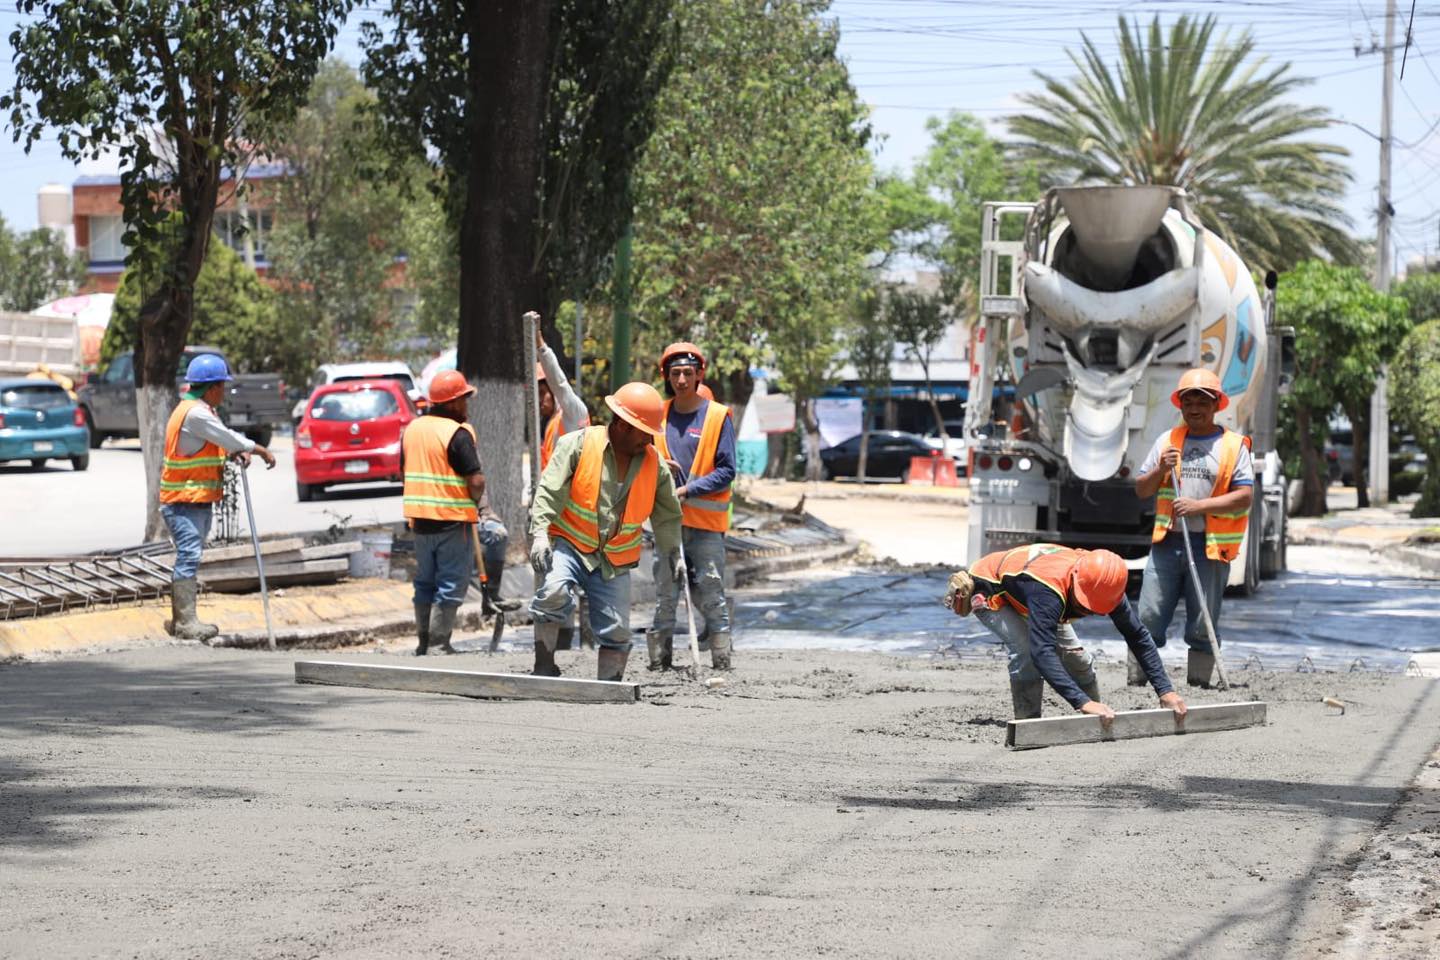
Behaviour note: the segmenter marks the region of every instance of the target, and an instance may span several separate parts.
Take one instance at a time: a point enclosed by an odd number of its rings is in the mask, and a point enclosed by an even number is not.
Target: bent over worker
[[[432,646],[440,653],[455,653],[450,642],[461,603],[464,599],[475,560],[470,525],[480,522],[482,502],[486,504],[484,476],[479,459],[474,428],[467,421],[467,399],[477,392],[459,371],[449,370],[436,374],[429,386],[430,409],[407,426],[402,437],[403,512],[414,532],[416,563],[413,600],[418,642],[415,655],[426,656]]]
[[[247,468],[252,455],[260,457],[270,469],[275,467],[275,458],[266,448],[225,427],[213,408],[223,403],[226,382],[233,380],[222,356],[202,353],[191,360],[186,371],[187,389],[168,420],[159,495],[160,511],[177,550],[172,576],[172,617],[165,625],[168,632],[180,639],[207,641],[218,634],[218,626],[199,622],[196,612],[199,562],[212,519],[212,505],[222,499],[224,461],[229,456]]]
[[[1144,669],[1162,704],[1183,716],[1187,708],[1167,677],[1154,642],[1125,597],[1127,571],[1123,559],[1109,550],[1078,550],[1045,542],[987,554],[968,569],[952,575],[943,602],[960,616],[972,611],[983,625],[1003,641],[1009,654],[1009,673],[1015,719],[1040,718],[1044,681],[1078,711],[1111,720],[1114,710],[1102,702],[1091,655],[1081,647],[1071,622],[1090,613],[1108,615]]]
[[[725,535],[729,528],[731,489],[736,473],[734,424],[727,407],[698,393],[705,368],[704,354],[693,343],[679,342],[666,347],[659,362],[671,398],[664,403],[663,427],[655,442],[661,456],[679,476],[677,493],[682,505],[682,542],[699,612],[703,615],[711,646],[712,668],[727,671],[731,666],[731,631],[724,583],[725,561]],[[676,613],[681,584],[670,575],[669,565],[657,554],[654,572],[657,594],[656,612],[647,640],[650,670],[671,669]]]
[[[529,607],[535,619],[535,675],[559,676],[554,654],[561,624],[567,622],[574,606],[573,589],[582,588],[589,598],[589,622],[599,643],[597,677],[602,680],[621,681],[631,647],[629,571],[640,561],[643,523],[649,518],[654,531],[656,554],[668,561],[673,576],[685,575],[680,555],[680,507],[669,471],[663,469],[652,442],[661,429],[662,402],[657,391],[646,383],[629,383],[604,399],[613,414],[609,426],[593,426],[561,438],[538,486],[531,514],[532,566],[544,577]]]
[[[1201,616],[1201,603],[1206,606],[1218,637],[1222,600],[1231,562],[1238,556],[1247,527],[1253,492],[1253,470],[1248,438],[1215,424],[1215,415],[1229,405],[1217,374],[1199,367],[1183,374],[1170,400],[1182,413],[1183,424],[1160,436],[1142,464],[1134,488],[1140,498],[1157,497],[1151,552],[1143,575],[1139,617],[1161,647],[1182,594],[1186,599],[1187,682],[1193,686],[1209,686],[1215,656]],[[1189,535],[1203,597],[1196,598],[1182,538]],[[1176,492],[1170,472],[1178,467],[1181,489]],[[1131,683],[1137,680],[1131,668]]]

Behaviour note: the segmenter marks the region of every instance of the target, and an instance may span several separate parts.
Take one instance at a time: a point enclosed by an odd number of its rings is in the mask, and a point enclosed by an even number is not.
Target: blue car
[[[75,470],[87,470],[89,463],[88,430],[84,424],[83,413],[67,392],[57,384],[49,380],[0,378],[0,462],[28,460],[33,469],[41,469],[49,459],[68,459]]]

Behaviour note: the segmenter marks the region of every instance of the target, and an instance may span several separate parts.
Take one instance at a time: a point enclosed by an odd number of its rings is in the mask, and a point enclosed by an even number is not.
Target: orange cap
[[[662,428],[664,403],[658,391],[649,383],[633,382],[624,385],[613,394],[606,397],[605,402],[614,413],[633,426],[653,436],[658,436]]]
[[[708,401],[714,401],[715,399],[713,392],[708,386],[702,382],[696,387],[696,395]]]
[[[1076,599],[1089,611],[1099,614],[1109,614],[1117,607],[1124,596],[1128,578],[1128,571],[1123,559],[1111,551],[1103,550],[1081,551],[1081,557],[1073,569],[1073,586]]]
[[[467,382],[463,374],[455,370],[448,370],[437,373],[431,381],[429,387],[429,399],[431,403],[436,404],[445,403],[461,397],[467,397],[476,393],[476,389]]]
[[[662,374],[668,374],[667,365],[672,359],[689,354],[694,356],[697,360],[702,374],[706,366],[706,359],[699,347],[692,343],[683,341],[670,344],[662,353],[659,362],[659,368]]]
[[[1195,368],[1185,372],[1180,379],[1178,387],[1171,397],[1172,403],[1177,409],[1181,407],[1181,398],[1184,393],[1193,390],[1198,390],[1208,394],[1217,399],[1217,412],[1227,408],[1229,400],[1222,388],[1220,380],[1214,372],[1203,368]]]

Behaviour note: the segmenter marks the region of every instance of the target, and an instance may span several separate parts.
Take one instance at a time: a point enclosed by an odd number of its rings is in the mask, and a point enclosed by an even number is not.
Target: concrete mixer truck
[[[1293,369],[1293,332],[1274,324],[1274,273],[1267,276],[1263,296],[1236,252],[1194,218],[1182,190],[1168,186],[1055,188],[1037,203],[984,204],[979,312],[972,334],[970,388],[965,420],[970,473],[969,558],[1033,540],[1115,550],[1134,571],[1142,570],[1150,547],[1155,502],[1137,498],[1133,478],[1155,438],[1180,423],[1169,397],[1184,370],[1200,366],[1216,372],[1232,402],[1217,421],[1251,438],[1257,485],[1242,554],[1231,566],[1230,584],[1250,593],[1285,567],[1285,479],[1275,443],[1277,406]]]

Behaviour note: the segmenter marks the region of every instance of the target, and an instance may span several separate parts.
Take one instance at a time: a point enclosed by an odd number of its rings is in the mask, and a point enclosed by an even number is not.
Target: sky
[[[1314,80],[1292,97],[1299,104],[1327,106],[1339,123],[1325,131],[1325,138],[1348,149],[1354,177],[1345,204],[1357,236],[1373,236],[1378,189],[1385,0],[1139,0],[1115,4],[1076,0],[835,0],[830,11],[841,31],[840,53],[863,100],[871,106],[878,165],[887,170],[906,170],[928,145],[926,119],[959,110],[975,114],[1004,137],[1003,118],[1018,108],[1017,94],[1040,87],[1032,72],[1039,69],[1063,78],[1076,73],[1066,53],[1078,47],[1083,30],[1109,59],[1115,57],[1117,15],[1148,22],[1157,12],[1168,22],[1183,14],[1213,14],[1235,37],[1248,28],[1272,64],[1290,62],[1296,74]],[[1440,3],[1415,3],[1414,25],[1402,79],[1397,49],[1393,126],[1392,199],[1397,266],[1426,253],[1440,253]],[[82,173],[114,171],[103,162],[76,167],[61,157],[52,133],[27,155],[0,122],[0,213],[14,230],[36,226],[36,191],[47,182],[69,183]],[[24,20],[11,0],[0,0],[0,90],[14,87],[7,36]],[[336,53],[353,63],[359,60],[359,22],[378,16],[379,2],[361,6],[341,30]],[[1398,0],[1396,43],[1403,46],[1411,4]]]

